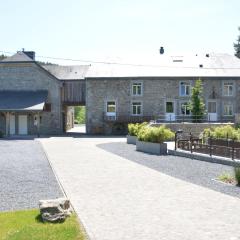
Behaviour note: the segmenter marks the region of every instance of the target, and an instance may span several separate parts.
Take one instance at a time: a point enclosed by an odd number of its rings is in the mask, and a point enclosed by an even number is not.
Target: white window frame
[[[179,86],[179,95],[183,97],[189,97],[191,94],[191,83],[187,81],[180,81]],[[182,84],[184,87],[184,92],[182,95]],[[186,94],[187,90],[187,87],[189,87],[189,94]]]
[[[234,96],[234,83],[232,82],[223,82],[223,96],[231,97]],[[232,90],[230,92],[230,88],[231,86]],[[225,91],[225,87],[227,88]]]
[[[223,106],[223,115],[226,116],[233,116],[234,115],[234,111],[233,104],[231,103],[224,103]],[[228,108],[227,113],[225,111],[225,107],[227,107]],[[231,107],[232,114],[229,114],[230,111],[229,110]]]
[[[131,86],[131,90],[132,96],[143,96],[143,82],[137,81],[133,81],[135,82],[132,82]],[[140,93],[138,92],[138,88],[140,85]],[[136,93],[134,89],[136,88]]]
[[[143,114],[143,106],[142,101],[135,101],[131,102],[131,115],[134,116],[142,116]],[[137,104],[135,103],[140,103],[136,106],[140,106],[141,112],[140,114],[136,113],[134,113],[134,104]]]
[[[117,104],[116,100],[107,100],[105,106],[106,117],[107,116],[116,116],[117,110]],[[114,102],[115,108],[115,112],[108,112],[108,103],[112,103],[110,102]]]
[[[188,110],[187,109],[188,102],[182,101],[184,102],[180,102],[180,109],[181,115],[186,116],[191,116],[191,112],[192,111]],[[183,103],[185,106],[185,113],[182,113],[182,107]],[[187,111],[189,111],[189,114],[186,114]]]

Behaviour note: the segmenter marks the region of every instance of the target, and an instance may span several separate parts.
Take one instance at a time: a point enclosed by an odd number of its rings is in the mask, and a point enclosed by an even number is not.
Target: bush
[[[213,129],[208,129],[210,128],[204,129],[203,135],[205,139],[209,137],[215,138],[218,139],[225,139],[227,138],[235,140],[240,140],[240,129],[236,129],[233,127],[229,125],[225,125],[227,126],[217,127]]]
[[[156,127],[148,127],[146,126],[141,128],[137,135],[138,140],[141,141],[156,143],[163,143],[163,142],[168,140],[172,140],[174,136],[174,133],[169,129],[164,126]]]
[[[235,167],[234,170],[235,174],[235,178],[238,186],[240,186],[240,167]]]
[[[146,126],[148,124],[147,122],[143,122],[143,123],[140,124],[140,123],[133,124],[133,123],[128,124],[128,135],[133,136],[137,136],[137,135],[141,128]]]
[[[0,138],[3,138],[4,135],[2,131],[0,131]]]

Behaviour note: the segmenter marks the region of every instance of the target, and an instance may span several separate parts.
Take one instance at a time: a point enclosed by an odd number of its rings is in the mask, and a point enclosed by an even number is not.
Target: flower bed
[[[141,128],[145,127],[148,124],[145,122],[140,124],[138,123],[134,124],[132,123],[128,124],[128,129],[127,142],[128,144],[132,144],[136,145],[137,135]]]
[[[165,141],[172,140],[174,136],[174,133],[169,129],[164,126],[161,126],[157,128],[155,127],[142,127],[139,131],[137,135],[138,141],[137,139],[136,146],[136,150],[153,154],[161,155],[163,154],[167,154],[167,144],[163,142]]]

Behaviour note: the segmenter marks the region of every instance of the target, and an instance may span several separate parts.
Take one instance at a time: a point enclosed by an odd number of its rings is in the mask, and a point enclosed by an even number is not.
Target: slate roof
[[[40,90],[42,91],[0,91],[0,110],[3,111],[42,111],[46,100],[48,95],[48,92],[44,90]]]
[[[23,52],[20,51],[18,52],[12,56],[6,58],[1,61],[0,62],[34,62],[34,60],[29,57]]]
[[[197,55],[183,57],[181,56],[177,56],[173,57],[164,55],[160,55],[153,59],[149,60],[145,59],[145,61],[140,63],[139,66],[133,66],[138,64],[138,62],[133,62],[133,65],[103,64],[96,64],[92,65],[86,75],[86,78],[101,78],[105,77],[109,78],[116,77],[240,77],[240,60],[234,56],[227,54],[209,54],[208,56],[204,55]]]
[[[47,65],[41,66],[58,79],[63,80],[79,80],[87,78],[107,78],[130,77],[240,77],[240,59],[228,54],[222,54],[210,53],[210,54],[179,56],[158,55],[152,59],[144,58],[144,60],[127,60],[121,62],[120,60],[116,61],[118,64],[111,64],[111,60],[109,64],[104,64],[78,65],[67,66],[51,65]],[[4,62],[11,62],[34,61],[22,52],[17,52],[16,54],[1,61]]]
[[[68,66],[50,65],[43,65],[42,67],[44,68],[57,78],[61,80],[71,80],[84,79],[88,70],[89,70],[90,65],[76,65]]]

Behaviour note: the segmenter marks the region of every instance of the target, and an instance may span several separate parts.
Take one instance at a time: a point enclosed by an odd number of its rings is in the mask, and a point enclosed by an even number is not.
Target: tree
[[[239,58],[240,58],[240,34],[237,39],[237,42],[233,44],[235,51],[235,56]],[[239,32],[240,31],[240,27],[238,27]]]
[[[85,106],[78,106],[74,108],[75,118],[76,122],[78,122],[78,124],[85,124],[85,119],[86,111]]]
[[[192,88],[190,101],[188,105],[189,110],[192,112],[193,117],[193,121],[196,122],[200,122],[203,117],[205,113],[205,105],[202,96],[203,86],[202,88],[202,83],[201,79],[198,79],[196,82],[194,87]]]
[[[6,58],[7,58],[7,56],[3,54],[1,54],[0,57],[0,61]]]

